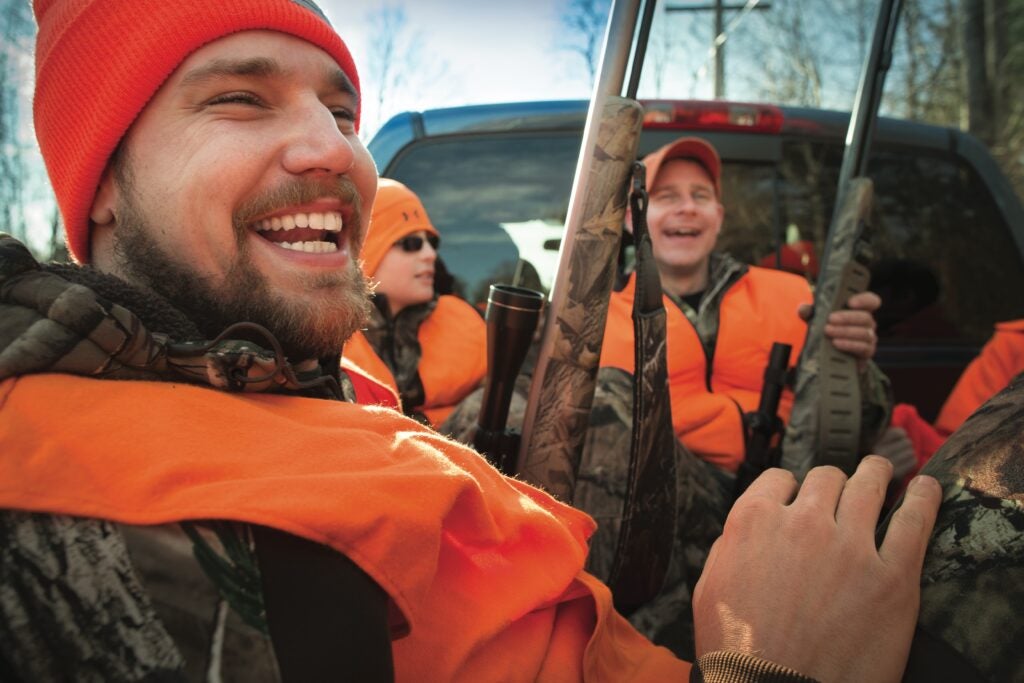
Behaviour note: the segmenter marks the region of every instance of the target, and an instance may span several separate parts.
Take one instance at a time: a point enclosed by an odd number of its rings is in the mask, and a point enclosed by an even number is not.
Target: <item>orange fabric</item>
[[[975,410],[1008,385],[1011,379],[1024,370],[1024,320],[996,323],[994,333],[978,355],[965,369],[942,408],[935,424],[939,432],[947,436],[957,429]]]
[[[347,555],[385,589],[412,627],[409,636],[394,643],[397,681],[685,680],[689,666],[639,636],[613,609],[608,591],[582,571],[593,520],[523,483],[503,477],[477,454],[388,409],[278,395],[228,394],[188,385],[91,379],[47,373],[0,382],[0,507],[108,519],[127,524],[150,525],[189,519],[229,519],[271,526],[330,546]],[[56,417],[51,408],[57,404],[66,408]]]
[[[422,406],[409,407],[424,414],[435,427],[440,425],[461,401],[481,383],[487,370],[486,345],[486,323],[475,308],[458,297],[445,295],[438,298],[436,307],[417,331],[422,353],[418,369],[424,389],[425,400]],[[358,331],[346,345],[343,355],[365,369],[369,374],[398,392],[397,384],[391,372],[362,333]]]
[[[38,25],[34,109],[35,131],[62,215],[70,254],[81,262],[89,262],[89,213],[101,175],[113,150],[151,97],[188,55],[208,43],[232,33],[252,29],[276,30],[306,40],[331,55],[359,92],[359,77],[348,49],[322,15],[296,0],[216,0],[33,0]],[[90,103],[85,114],[68,116],[68,102]],[[359,111],[355,123],[358,130]]]
[[[795,364],[804,343],[806,325],[797,314],[799,304],[812,302],[808,284],[800,276],[751,266],[747,273],[729,288],[721,302],[719,329],[709,381],[707,360],[695,329],[676,304],[666,296],[668,377],[673,423],[678,437],[695,455],[734,473],[745,456],[742,414],[757,408],[771,346],[776,341],[792,344],[791,364]],[[632,276],[623,290],[612,294],[600,363],[602,367],[616,367],[634,373],[634,342],[632,314],[636,278]],[[793,402],[792,392],[787,389],[780,400],[779,417],[788,422]]]
[[[351,361],[343,357],[340,363],[342,370],[346,372],[353,385],[356,396],[356,402],[365,405],[378,405],[394,409],[400,409],[400,400],[396,391],[385,383],[377,379]]]

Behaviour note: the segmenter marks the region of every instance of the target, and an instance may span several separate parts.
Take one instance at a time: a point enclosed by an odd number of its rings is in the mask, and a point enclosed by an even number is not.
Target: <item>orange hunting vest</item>
[[[422,353],[418,369],[426,400],[422,406],[406,406],[424,414],[434,427],[441,425],[458,404],[480,384],[487,370],[486,349],[486,324],[479,314],[470,304],[455,296],[443,295],[438,298],[436,308],[423,322],[418,332]],[[362,332],[357,332],[346,344],[343,355],[366,370],[369,374],[398,392],[397,384],[389,368],[377,354]]]
[[[935,426],[942,434],[947,436],[957,429],[975,410],[1008,385],[1015,376],[1024,370],[1024,319],[996,323],[994,334],[982,349],[978,357],[973,360],[964,371],[941,410]]]
[[[687,681],[689,666],[641,636],[614,610],[608,589],[582,569],[594,523],[588,516],[519,481],[503,477],[479,455],[390,409],[283,395],[226,393],[191,385],[143,381],[100,380],[52,373],[0,381],[0,508],[99,518],[131,525],[153,525],[193,519],[225,519],[267,525],[330,546],[352,559],[385,590],[409,626],[409,635],[394,642],[396,681]]]
[[[791,364],[795,364],[803,345],[807,327],[797,314],[798,305],[813,300],[807,283],[798,276],[776,270],[752,267],[727,290],[721,302],[718,334],[710,367],[694,326],[668,296],[663,297],[667,315],[668,378],[673,423],[678,437],[695,455],[733,473],[746,454],[742,413],[756,410],[772,343],[776,341],[792,344]],[[634,373],[634,341],[632,311],[636,276],[631,276],[625,288],[612,294],[600,363],[602,367],[616,367]],[[788,422],[794,395],[787,389],[780,400],[779,416]]]

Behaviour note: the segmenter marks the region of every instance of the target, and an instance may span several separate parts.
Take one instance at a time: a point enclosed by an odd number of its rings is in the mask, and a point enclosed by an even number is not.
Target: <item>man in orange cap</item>
[[[402,183],[381,177],[370,220],[370,228],[363,249],[363,271],[374,285],[373,307],[367,328],[352,335],[345,348],[345,357],[385,382],[399,394],[406,414],[439,428],[460,401],[478,386],[486,373],[486,326],[479,312],[464,300],[452,295],[437,295],[434,286],[439,236],[419,198]]]
[[[715,149],[701,138],[683,137],[645,156],[648,197],[647,224],[664,293],[667,313],[668,368],[673,420],[677,436],[694,454],[728,472],[735,472],[743,459],[745,444],[743,414],[757,409],[772,342],[783,342],[792,345],[791,363],[795,363],[802,348],[812,295],[805,279],[791,274],[745,264],[714,249],[724,220],[721,186],[721,162]],[[886,425],[889,411],[887,380],[870,361],[877,347],[873,313],[881,303],[875,293],[867,292],[850,297],[847,310],[832,312],[825,332],[836,346],[859,360],[865,401],[861,452],[866,452]],[[632,274],[622,290],[613,294],[602,350],[601,366],[633,371],[632,303],[635,284]],[[788,421],[793,399],[791,390],[784,391],[779,408],[780,418]]]
[[[366,290],[357,262],[378,182],[373,163],[358,137],[359,80],[344,44],[311,0],[37,0],[35,129],[64,218],[69,248],[81,265],[40,265],[16,240],[0,237],[0,359],[0,672],[11,680],[162,680],[683,681],[691,667],[643,638],[613,609],[609,590],[582,569],[594,521],[533,488],[499,474],[483,458],[390,409],[356,404],[351,373],[339,373],[338,350],[366,318]],[[794,479],[778,471],[753,487],[713,557],[722,568],[708,573],[697,608],[708,677],[737,665],[784,674],[895,680],[903,666],[916,614],[917,578],[940,493],[933,479],[922,479],[884,544],[876,551],[873,530],[889,468],[872,459],[849,480],[828,469],[812,472],[797,497]],[[744,553],[778,577],[770,595],[754,589]],[[813,543],[794,532],[817,521]],[[823,568],[838,566],[853,573],[840,581]],[[837,611],[818,614],[823,597]]]

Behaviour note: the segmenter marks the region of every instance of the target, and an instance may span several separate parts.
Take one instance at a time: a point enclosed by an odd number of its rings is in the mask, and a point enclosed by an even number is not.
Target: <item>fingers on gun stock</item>
[[[780,469],[768,470],[738,499],[712,552],[693,596],[698,655],[717,649],[736,649],[757,655],[825,681],[855,669],[867,680],[898,680],[903,668],[917,616],[920,570],[941,497],[940,485],[929,477],[919,477],[912,485],[901,508],[893,516],[880,550],[875,547],[875,529],[893,467],[883,458],[868,455],[849,479],[835,467],[812,468],[800,488],[792,474]]]

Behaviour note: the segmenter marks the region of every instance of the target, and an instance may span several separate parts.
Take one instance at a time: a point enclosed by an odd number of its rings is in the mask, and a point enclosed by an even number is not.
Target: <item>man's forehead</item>
[[[663,161],[652,184],[652,189],[664,184],[670,182],[669,171],[674,176],[671,180],[680,181],[679,175],[689,169],[697,172],[698,178],[687,178],[688,182],[697,182],[713,189],[714,185],[711,175],[700,160],[692,157],[674,157]]]
[[[218,39],[201,48],[187,58],[179,68],[180,84],[184,86],[193,86],[212,79],[232,77],[283,78],[293,76],[299,63],[309,63],[310,56],[317,54],[316,66],[323,81],[333,89],[358,98],[358,93],[352,81],[342,68],[325,52],[315,45],[296,37],[273,31],[252,30],[240,32]],[[302,51],[305,59],[295,59],[297,49]]]

